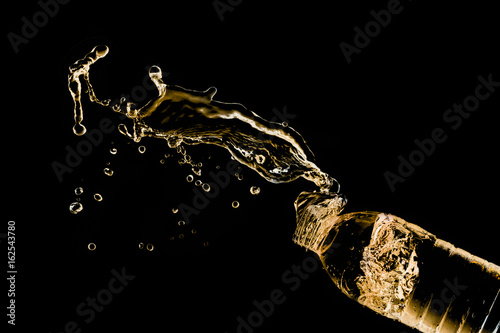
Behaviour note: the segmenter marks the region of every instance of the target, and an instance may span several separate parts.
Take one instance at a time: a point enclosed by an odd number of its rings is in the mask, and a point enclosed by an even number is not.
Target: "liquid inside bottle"
[[[329,197],[323,193],[302,193],[296,203],[298,228],[294,236],[295,242],[317,253],[331,279],[345,295],[378,313],[424,332],[481,332],[486,333],[499,332],[500,322],[500,267],[460,249],[417,226],[393,215],[376,212],[358,212],[339,215],[331,207],[342,207],[344,202],[337,196]]]

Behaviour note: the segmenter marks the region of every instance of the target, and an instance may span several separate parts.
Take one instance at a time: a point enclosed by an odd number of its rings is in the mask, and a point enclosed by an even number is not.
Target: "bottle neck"
[[[343,209],[347,201],[343,195],[335,193],[311,192],[302,192],[296,199],[295,204],[297,223],[297,227],[292,240],[297,244],[307,249],[315,252],[319,255],[323,252],[325,240],[327,239],[329,232],[335,224],[339,214]]]

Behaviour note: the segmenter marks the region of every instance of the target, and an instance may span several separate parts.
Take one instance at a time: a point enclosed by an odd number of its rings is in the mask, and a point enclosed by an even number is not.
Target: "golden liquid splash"
[[[213,86],[202,92],[163,83],[162,70],[157,66],[152,66],[149,70],[149,76],[158,90],[158,96],[137,109],[135,104],[127,102],[122,98],[118,104],[110,105],[110,100],[99,100],[96,96],[89,80],[90,67],[98,60],[106,56],[109,50],[106,45],[95,46],[92,51],[71,66],[68,78],[68,86],[74,102],[74,111],[75,123],[73,130],[76,135],[83,135],[86,130],[83,124],[83,112],[81,99],[82,91],[82,80],[86,87],[90,100],[104,106],[109,106],[112,110],[126,115],[133,123],[131,127],[124,124],[118,126],[119,131],[137,143],[144,137],[151,137],[165,139],[171,148],[180,148],[182,143],[192,145],[203,143],[220,146],[228,150],[234,159],[257,172],[268,181],[275,183],[289,182],[301,177],[313,182],[324,192],[328,192],[332,186],[338,185],[337,181],[320,170],[311,160],[314,156],[300,134],[285,123],[269,122],[239,103],[224,103],[213,99],[217,90]]]
[[[109,168],[104,168],[103,170],[104,174],[108,176],[112,176],[114,172]]]
[[[82,124],[83,118],[83,110],[81,101],[82,87],[81,78],[86,83],[87,93],[91,101],[100,104],[104,106],[108,106],[110,102],[109,100],[101,101],[96,97],[89,80],[89,74],[90,66],[102,57],[106,56],[109,50],[107,46],[97,46],[92,49],[92,51],[69,67],[68,87],[74,102],[74,114],[75,124],[72,131],[77,135],[81,135],[85,134],[86,130],[85,126]]]
[[[83,210],[83,205],[79,202],[74,202],[70,204],[69,209],[72,214],[77,214]]]
[[[260,187],[256,186],[252,186],[250,189],[250,193],[254,195],[258,195],[260,192]]]

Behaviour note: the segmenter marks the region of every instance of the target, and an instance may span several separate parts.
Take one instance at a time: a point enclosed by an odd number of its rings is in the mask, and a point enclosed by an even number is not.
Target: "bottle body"
[[[500,332],[500,267],[488,262],[437,238],[418,226],[391,215],[375,212],[361,212],[334,216],[317,222],[328,225],[328,231],[324,230],[322,235],[317,235],[322,244],[310,249],[317,253],[332,280],[342,292],[352,299],[380,314],[403,323],[424,332],[481,332],[485,333]]]

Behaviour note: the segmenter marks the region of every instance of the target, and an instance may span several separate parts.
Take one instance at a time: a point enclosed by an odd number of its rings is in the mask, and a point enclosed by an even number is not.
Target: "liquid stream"
[[[301,177],[313,182],[323,191],[328,192],[334,185],[338,186],[336,180],[320,170],[312,161],[314,156],[300,134],[286,124],[267,121],[241,104],[220,102],[213,99],[217,88],[211,87],[204,91],[191,90],[163,83],[161,67],[153,66],[149,69],[149,76],[157,88],[158,95],[141,107],[122,99],[119,103],[112,105],[109,99],[103,100],[98,99],[90,82],[90,67],[98,60],[106,56],[109,50],[107,46],[96,46],[91,52],[71,66],[68,78],[68,87],[74,101],[74,111],[75,123],[73,130],[76,135],[85,135],[86,129],[83,124],[82,85],[86,85],[86,91],[91,101],[126,115],[132,122],[131,127],[121,123],[118,128],[120,132],[136,142],[145,137],[161,138],[167,141],[169,147],[175,148],[183,144],[211,144],[227,149],[234,159],[259,173],[265,179],[274,183],[289,182]],[[144,152],[146,147],[140,146],[140,153]]]

